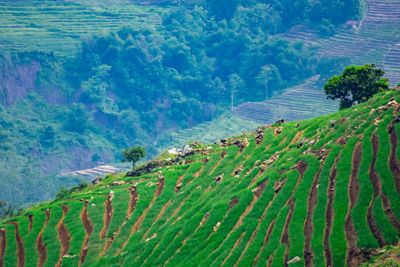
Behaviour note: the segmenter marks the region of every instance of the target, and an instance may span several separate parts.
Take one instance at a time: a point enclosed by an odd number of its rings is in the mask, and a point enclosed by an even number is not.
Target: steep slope
[[[142,175],[135,176],[139,171],[122,175],[107,175],[104,180],[79,192],[73,193],[65,199],[39,205],[29,210],[22,216],[0,223],[0,265],[9,266],[105,266],[110,265],[135,266],[220,266],[286,266],[291,259],[291,266],[354,266],[369,258],[373,250],[399,242],[400,221],[400,153],[399,92],[390,91],[378,94],[370,101],[331,115],[304,121],[264,126],[253,133],[244,134],[207,147],[198,147],[179,160],[162,161],[141,166]]]
[[[384,70],[392,86],[397,85],[400,81],[400,31],[400,0],[365,0],[366,10],[364,18],[358,22],[348,21],[349,25],[337,29],[336,33],[332,37],[321,36],[319,32],[302,25],[296,25],[289,32],[282,35],[282,37],[295,43],[301,41],[307,46],[317,47],[319,58],[327,57],[338,61],[342,59],[348,60],[348,64],[362,65],[372,62]],[[262,102],[246,102],[235,108],[235,113],[240,117],[266,123],[270,123],[282,116],[288,120],[298,120],[328,114],[336,108],[336,103],[325,99],[321,86],[326,82],[327,77],[312,76],[302,84],[285,90],[284,93]],[[355,23],[353,28],[349,29],[351,23]]]

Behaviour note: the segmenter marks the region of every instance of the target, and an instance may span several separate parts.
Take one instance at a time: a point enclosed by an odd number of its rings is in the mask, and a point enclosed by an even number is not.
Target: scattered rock
[[[257,132],[257,134],[255,138],[256,144],[260,144],[263,140],[264,136],[264,132],[259,126],[256,132]]]
[[[221,222],[217,222],[215,226],[214,225],[213,230],[215,233],[221,224]]]
[[[127,184],[126,183],[125,181],[116,181],[109,184],[111,186],[115,186]]]
[[[282,124],[286,121],[282,118],[278,119],[275,123],[276,124]]]
[[[304,145],[304,141],[300,141],[298,145],[297,146],[298,150],[300,148]]]
[[[287,264],[295,263],[301,261],[301,258],[297,256],[295,256],[295,257],[287,262]]]
[[[222,181],[224,175],[222,174],[220,175],[215,178],[214,177],[214,181],[218,184]]]
[[[296,128],[300,127],[300,123],[297,123],[295,126]]]
[[[147,242],[155,238],[156,236],[157,238],[157,234],[155,233],[150,237],[145,239],[145,242]]]
[[[239,166],[237,169],[232,172],[232,176],[234,177],[238,176],[241,171],[243,171],[244,167],[243,166]]]
[[[283,181],[275,181],[274,187],[275,193],[278,193],[281,189],[283,186],[285,182],[285,180],[281,180]]]
[[[336,120],[330,120],[329,122],[331,127],[333,128],[335,126],[336,122]]]
[[[223,138],[220,140],[222,144],[226,144],[228,141],[228,139],[227,138]]]
[[[275,135],[278,135],[282,133],[283,127],[282,126],[278,127],[275,131]]]

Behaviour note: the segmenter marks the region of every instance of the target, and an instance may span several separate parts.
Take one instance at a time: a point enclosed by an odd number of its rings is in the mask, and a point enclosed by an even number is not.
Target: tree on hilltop
[[[373,63],[362,66],[348,66],[340,76],[335,75],[332,79],[331,77],[324,86],[324,91],[328,99],[340,99],[340,109],[351,107],[353,104],[357,103],[364,102],[377,92],[387,90],[389,87],[388,79],[382,77],[385,72]]]
[[[132,162],[132,167],[134,170],[136,162],[145,157],[146,155],[146,151],[144,147],[138,146],[134,146],[136,147],[128,148],[124,149],[122,152],[123,157],[122,162]]]

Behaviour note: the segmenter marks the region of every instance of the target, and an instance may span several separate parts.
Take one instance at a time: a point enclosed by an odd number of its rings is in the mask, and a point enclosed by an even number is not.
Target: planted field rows
[[[29,210],[19,217],[8,219],[0,224],[0,266],[152,266],[157,265],[178,266],[287,266],[289,261],[292,266],[357,266],[371,250],[398,243],[400,231],[400,181],[399,144],[400,124],[395,121],[400,105],[386,103],[400,100],[399,92],[381,93],[371,101],[325,117],[270,126],[208,146],[199,146],[178,163],[157,167],[140,176],[108,175],[98,184],[72,194],[65,199],[42,204]],[[282,132],[275,131],[282,126]]]

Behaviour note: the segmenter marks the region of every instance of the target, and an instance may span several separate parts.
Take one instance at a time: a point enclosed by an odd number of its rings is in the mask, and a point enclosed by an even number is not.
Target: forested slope
[[[0,186],[8,190],[0,190],[0,198],[18,205],[50,199],[60,185],[67,186],[76,184],[80,177],[59,177],[59,173],[66,173],[120,160],[120,152],[123,148],[145,144],[150,158],[160,151],[191,139],[190,133],[198,129],[218,128],[217,133],[196,134],[205,139],[252,129],[254,125],[229,114],[233,107],[247,101],[260,101],[279,94],[283,88],[299,84],[303,80],[322,71],[329,75],[342,68],[341,63],[331,65],[330,59],[321,59],[314,48],[281,38],[293,25],[304,24],[325,34],[324,27],[337,28],[347,20],[359,18],[359,1],[321,1],[314,3],[304,0],[289,1],[278,0],[267,3],[263,1],[137,1],[115,0],[100,1],[84,0],[63,1],[37,0],[2,0],[0,6]],[[217,124],[232,125],[227,118],[232,118],[236,123],[231,127],[217,127]],[[335,107],[331,106],[324,110],[332,111]],[[336,11],[341,16],[333,16]]]
[[[38,205],[21,215],[0,223],[0,265],[9,266],[92,266],[109,266],[113,265],[132,266],[221,266],[282,266],[294,258],[293,266],[356,266],[370,257],[373,251],[383,246],[398,243],[400,230],[400,163],[400,118],[400,95],[398,91],[388,91],[376,95],[367,102],[331,115],[308,120],[264,126],[256,131],[229,138],[210,146],[197,145],[193,151],[175,160],[166,160],[144,165],[132,172],[116,175],[109,175],[88,188],[59,196],[58,200]]]

